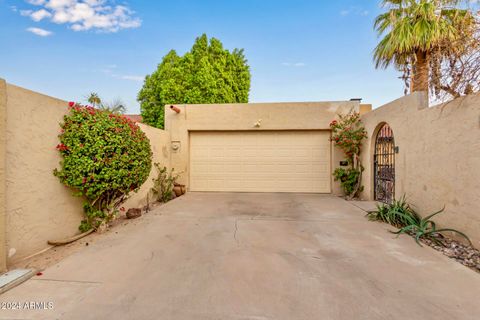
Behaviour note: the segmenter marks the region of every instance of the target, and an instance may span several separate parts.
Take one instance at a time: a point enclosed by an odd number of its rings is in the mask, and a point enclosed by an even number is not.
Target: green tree
[[[106,103],[101,103],[98,108],[105,111],[108,111],[115,114],[123,114],[126,112],[127,108],[122,100],[118,98]]]
[[[384,0],[383,4],[389,10],[376,18],[374,26],[380,37],[384,35],[374,51],[374,59],[377,67],[385,68],[392,64],[401,71],[409,70],[410,74],[407,81],[410,85],[411,91],[428,91],[429,81],[430,60],[432,53],[443,46],[455,43],[462,33],[459,26],[471,18],[470,10],[458,8],[459,0]]]
[[[127,110],[127,108],[124,102],[119,98],[117,98],[109,102],[104,102],[102,98],[100,97],[98,93],[92,92],[86,97],[86,101],[94,107],[104,111],[108,111],[112,113],[119,114],[124,114]]]
[[[87,99],[88,103],[89,103],[94,107],[96,107],[102,103],[101,99],[97,93],[93,92],[92,92],[88,95]]]
[[[222,43],[217,39],[213,38],[209,40],[205,34],[196,39],[192,49],[183,56],[179,56],[174,50],[169,52],[158,66],[156,71],[146,77],[144,84],[138,95],[138,100],[141,105],[141,114],[145,123],[160,128],[164,128],[164,106],[168,104],[198,104],[221,103],[244,103],[248,102],[250,86],[250,70],[242,49],[235,49],[231,52],[223,47]]]

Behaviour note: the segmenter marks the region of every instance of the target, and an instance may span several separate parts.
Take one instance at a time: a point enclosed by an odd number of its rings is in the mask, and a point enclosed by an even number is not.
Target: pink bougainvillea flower
[[[72,101],[68,103],[69,107],[73,107],[75,104],[75,102],[72,102]]]
[[[61,151],[65,151],[69,150],[68,146],[67,146],[62,143],[60,145],[59,143],[56,147],[57,150]]]

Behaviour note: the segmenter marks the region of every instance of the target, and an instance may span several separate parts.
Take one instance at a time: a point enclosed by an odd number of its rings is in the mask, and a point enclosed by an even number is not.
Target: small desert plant
[[[173,191],[174,185],[180,174],[175,174],[173,167],[169,173],[167,167],[161,167],[159,163],[154,163],[154,165],[157,169],[158,173],[157,177],[153,179],[154,185],[151,189],[152,193],[157,197],[157,201],[162,202],[167,202],[171,200],[173,195]]]
[[[368,213],[367,216],[369,220],[374,221],[380,221],[385,222],[399,228],[414,224],[419,223],[421,219],[418,215],[410,206],[406,201],[405,197],[398,200],[394,200],[391,204],[377,204],[377,209]]]
[[[416,242],[421,246],[420,241],[421,238],[425,238],[429,239],[434,242],[438,245],[444,245],[438,238],[443,236],[441,232],[452,232],[456,233],[466,239],[471,246],[472,244],[469,238],[463,233],[455,229],[449,228],[436,229],[436,225],[434,221],[431,220],[433,217],[443,212],[445,208],[442,209],[417,221],[412,221],[412,223],[402,227],[399,231],[395,232],[391,232],[398,235],[405,233],[409,233],[414,237]]]

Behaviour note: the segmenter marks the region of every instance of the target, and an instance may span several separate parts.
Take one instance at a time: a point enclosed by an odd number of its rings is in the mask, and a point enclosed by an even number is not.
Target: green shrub
[[[126,199],[130,192],[136,191],[146,180],[151,169],[151,162],[152,154],[149,141],[145,135],[135,123],[123,116],[114,114],[107,111],[101,111],[91,107],[84,107],[74,103],[70,103],[70,111],[61,124],[60,143],[56,146],[61,156],[60,168],[54,170],[54,175],[58,177],[62,183],[74,190],[74,195],[86,198],[84,205],[85,218],[80,227],[80,231],[86,231],[92,228],[96,229],[106,226],[116,215],[120,206]]]
[[[358,187],[357,191],[357,187],[360,177],[364,167],[360,167],[360,169],[350,168],[346,169],[342,168],[336,168],[333,174],[335,181],[340,181],[342,189],[345,195],[349,195],[363,191],[363,186]]]
[[[154,185],[151,190],[156,197],[157,197],[157,201],[163,202],[167,202],[171,200],[173,195],[173,191],[174,185],[179,175],[180,174],[174,174],[174,169],[172,169],[169,174],[166,167],[160,167],[160,163],[155,163],[154,165],[157,169],[158,173],[157,177],[153,179]]]

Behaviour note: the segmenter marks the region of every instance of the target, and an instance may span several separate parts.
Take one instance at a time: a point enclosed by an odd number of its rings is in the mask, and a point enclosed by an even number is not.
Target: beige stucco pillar
[[[0,273],[6,271],[6,261],[7,257],[6,250],[6,211],[6,120],[7,98],[6,83],[4,79],[0,79]]]

